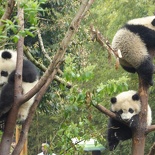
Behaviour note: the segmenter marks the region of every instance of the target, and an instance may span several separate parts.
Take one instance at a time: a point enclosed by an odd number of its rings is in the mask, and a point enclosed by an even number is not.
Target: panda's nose
[[[130,119],[123,119],[123,121],[128,122],[129,122]]]

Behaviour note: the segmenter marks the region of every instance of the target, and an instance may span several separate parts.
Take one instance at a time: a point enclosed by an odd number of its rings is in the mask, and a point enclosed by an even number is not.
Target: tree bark
[[[146,133],[147,123],[147,115],[148,99],[148,93],[149,85],[147,84],[139,77],[139,94],[141,102],[141,111],[139,115],[139,120],[137,126],[133,131],[132,144],[132,155],[144,155],[145,142],[146,136],[145,131]]]
[[[3,21],[10,18],[11,15],[14,7],[15,1],[13,0],[8,0],[8,4],[7,2],[5,12],[1,18],[0,23],[0,27],[3,26]]]
[[[80,23],[86,12],[89,8],[93,2],[95,0],[83,0],[79,10],[75,17],[71,23],[70,27],[60,45],[60,49],[57,52],[52,62],[43,77],[44,83],[42,82],[42,83],[35,86],[35,88],[21,98],[19,102],[23,102],[27,100],[32,94],[38,91],[37,98],[36,96],[35,102],[30,109],[30,111],[28,117],[23,125],[21,135],[19,139],[19,141],[12,154],[13,155],[18,155],[21,151],[23,147],[25,141],[28,134],[28,132],[30,125],[32,121],[33,116],[38,105],[42,97],[46,91],[48,87],[54,78],[64,57],[67,47],[71,39],[76,32],[80,24]],[[6,153],[2,154],[5,155],[5,154]],[[43,85],[44,84],[44,87]]]
[[[21,36],[19,39],[17,46],[17,62],[16,66],[15,81],[14,98],[14,103],[12,109],[9,114],[6,122],[5,129],[3,134],[1,143],[0,148],[0,155],[8,155],[10,151],[10,147],[12,142],[12,138],[14,133],[18,111],[20,104],[19,100],[22,96],[22,75],[23,57],[23,52],[24,38]],[[22,8],[20,8],[20,2],[18,2],[18,14],[19,24],[20,30],[24,30],[24,13]]]

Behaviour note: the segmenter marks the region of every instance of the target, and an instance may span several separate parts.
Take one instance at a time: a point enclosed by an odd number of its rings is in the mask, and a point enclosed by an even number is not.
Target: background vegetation
[[[138,86],[137,80],[137,76],[126,73],[120,66],[118,70],[115,70],[115,60],[114,56],[109,63],[107,50],[100,46],[98,42],[92,40],[90,30],[90,26],[92,25],[101,32],[103,36],[111,42],[112,39],[117,30],[128,20],[138,17],[153,15],[155,10],[154,5],[154,0],[119,0],[115,1],[111,0],[96,0],[90,9],[81,25],[79,30],[74,37],[67,51],[64,62],[59,73],[60,78],[72,84],[71,88],[56,80],[51,84],[38,108],[32,125],[31,126],[28,139],[28,151],[29,155],[33,155],[41,151],[41,142],[48,142],[50,145],[50,151],[59,154],[64,154],[68,155],[73,154],[84,154],[83,149],[79,147],[75,147],[70,139],[77,137],[86,140],[92,138],[97,139],[101,144],[107,148],[106,134],[108,118],[93,107],[85,104],[85,96],[88,91],[93,92],[93,103],[100,103],[109,109],[110,105],[109,98],[124,90],[133,89],[137,90]],[[25,12],[25,31],[22,33],[25,37],[25,48],[30,51],[33,56],[37,60],[43,65],[47,67],[59,46],[59,44],[64,36],[72,19],[76,13],[77,9],[81,2],[80,0],[28,0],[23,3],[23,5]],[[5,33],[1,31],[1,35],[0,40],[2,48],[15,48],[15,44],[18,40],[19,33],[17,30],[16,10],[14,10],[14,14],[12,16],[12,20],[5,21]],[[104,151],[103,154],[112,155],[124,155],[131,154],[130,140],[120,144],[114,152]],[[155,135],[152,133],[148,135],[146,146],[146,153],[155,140]],[[151,106],[153,112],[155,108],[154,103],[155,96],[154,87],[151,87],[149,103]],[[43,52],[38,37],[38,30],[40,32],[48,58]],[[3,15],[5,3],[4,1],[0,1],[0,16]],[[39,68],[41,75],[45,70]]]

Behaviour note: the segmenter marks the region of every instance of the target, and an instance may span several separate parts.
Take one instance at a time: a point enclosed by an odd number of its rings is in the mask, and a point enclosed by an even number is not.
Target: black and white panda
[[[0,98],[0,120],[6,119],[4,118],[7,117],[7,114],[11,108],[14,100],[14,86],[15,78],[14,80],[15,75],[15,71],[17,55],[17,52],[12,50],[7,49],[5,50],[0,50],[0,91],[1,89]],[[24,59],[23,61],[23,65],[22,84],[22,93],[25,94],[35,86],[38,81],[39,75],[37,70],[35,66],[28,60]],[[32,98],[25,103],[20,106],[18,114],[18,121],[22,122],[27,118],[29,111],[30,108],[34,101],[35,96],[32,97]]]
[[[149,85],[153,85],[152,75],[153,75],[154,70],[154,66],[152,62],[152,58],[154,57],[155,53],[155,16],[149,16],[147,17],[139,18],[128,21],[122,28],[118,30],[113,39],[112,44],[112,48],[117,51],[120,50],[122,57],[123,58],[119,58],[120,63],[123,68],[127,71],[133,73],[137,72],[142,79]]]
[[[119,119],[121,119],[129,124],[129,126],[128,126],[121,122],[113,118],[109,118],[108,130],[108,134],[107,138],[110,152],[111,151],[114,150],[118,144],[121,139],[123,141],[132,138],[132,132],[131,128],[135,127],[137,125],[136,121],[137,122],[138,115],[141,109],[141,104],[139,96],[137,92],[133,90],[129,90],[121,93],[116,96],[111,98],[111,110],[117,115]],[[147,126],[151,125],[152,121],[152,113],[149,105],[148,104],[147,119]]]

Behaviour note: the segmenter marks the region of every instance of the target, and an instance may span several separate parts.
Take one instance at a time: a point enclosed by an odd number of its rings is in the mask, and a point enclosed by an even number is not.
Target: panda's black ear
[[[155,26],[155,19],[153,19],[154,20],[150,23],[154,26]]]
[[[8,51],[3,51],[2,56],[2,58],[7,59],[11,59],[12,56],[10,52]]]
[[[138,93],[137,93],[133,95],[132,98],[134,101],[138,101],[140,99]]]
[[[114,104],[117,102],[117,98],[116,97],[112,97],[111,99],[111,103]]]

